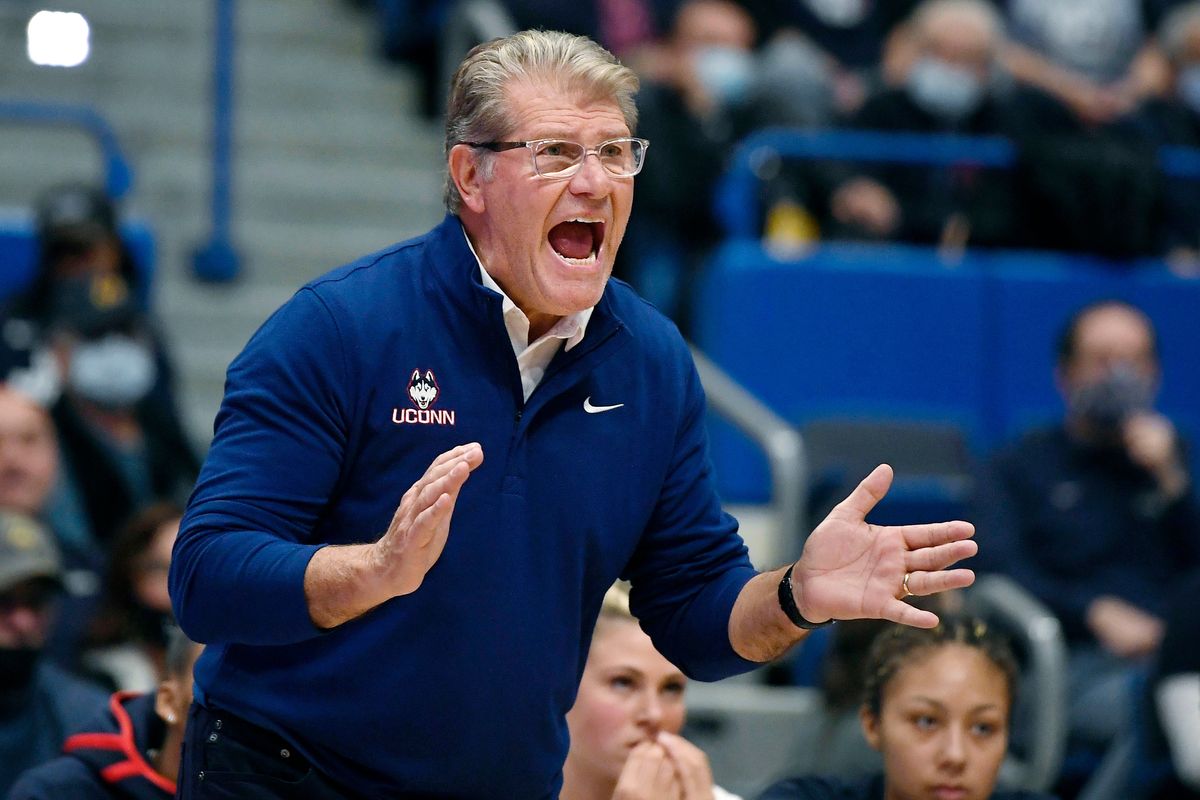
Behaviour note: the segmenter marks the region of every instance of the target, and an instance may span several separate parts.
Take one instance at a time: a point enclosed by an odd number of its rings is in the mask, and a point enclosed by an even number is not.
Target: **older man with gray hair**
[[[812,534],[800,562],[762,575],[753,570],[733,519],[721,510],[707,466],[703,394],[686,345],[670,323],[610,275],[649,143],[634,137],[636,76],[590,40],[555,32],[522,32],[472,50],[453,79],[447,125],[448,217],[430,233],[351,263],[306,285],[266,322],[231,366],[213,444],[177,539],[170,584],[178,621],[193,639],[210,644],[198,663],[180,784],[181,798],[556,797],[567,747],[566,712],[572,705],[603,594],[618,575],[631,579],[633,610],[662,652],[689,674],[711,680],[753,668],[834,618],[881,617],[926,627],[937,620],[901,600],[971,583],[971,571],[944,568],[975,552],[971,526],[961,522],[893,529],[869,527],[862,518],[889,486],[890,470],[880,467]]]

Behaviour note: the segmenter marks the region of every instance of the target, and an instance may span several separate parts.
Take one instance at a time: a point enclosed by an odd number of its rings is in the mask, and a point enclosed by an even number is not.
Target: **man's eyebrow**
[[[530,136],[525,138],[525,141],[556,140],[560,140],[578,142],[586,144],[572,132],[558,131],[545,132]],[[625,130],[616,130],[610,129],[601,133],[595,138],[595,143],[598,143],[614,139],[627,138],[631,135]]]

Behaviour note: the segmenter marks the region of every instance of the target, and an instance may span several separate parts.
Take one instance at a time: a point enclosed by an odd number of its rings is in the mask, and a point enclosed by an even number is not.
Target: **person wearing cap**
[[[136,292],[141,290],[139,272],[133,255],[120,236],[117,210],[112,200],[99,188],[83,183],[72,182],[53,186],[42,193],[35,202],[35,219],[39,260],[33,283],[14,305],[17,314],[43,324],[49,315],[55,286],[61,280],[96,275],[107,275],[119,278]]]
[[[43,654],[53,625],[56,601],[63,586],[63,570],[60,553],[46,527],[28,516],[9,511],[0,511],[0,796],[4,796],[20,773],[57,755],[66,737],[103,708],[108,695],[101,689],[52,664]]]

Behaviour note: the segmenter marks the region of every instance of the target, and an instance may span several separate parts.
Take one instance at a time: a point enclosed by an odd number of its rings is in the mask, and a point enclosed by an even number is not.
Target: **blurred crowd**
[[[155,320],[146,304],[145,275],[120,236],[118,214],[111,200],[95,187],[71,184],[51,188],[37,201],[36,218],[39,261],[33,285],[0,312],[0,675],[0,794],[5,794],[19,774],[60,754],[66,737],[86,727],[109,706],[109,691],[123,701],[134,694],[154,693],[169,676],[168,642],[173,628],[166,573],[183,505],[198,472],[199,456],[185,434],[174,401],[172,365]],[[166,732],[161,720],[140,745],[157,747]],[[147,719],[166,717],[150,708]],[[47,797],[80,796],[49,791]]]
[[[606,0],[567,4],[528,0],[496,0],[513,28],[542,27],[592,36],[641,73],[639,135],[652,141],[618,272],[686,328],[692,277],[722,230],[713,210],[714,187],[738,142],[752,131],[774,126],[811,130],[840,129],[1004,137],[1017,144],[1018,161],[1012,170],[820,162],[772,163],[763,167],[761,229],[768,242],[790,250],[825,239],[900,241],[960,248],[967,245],[1061,249],[1119,259],[1165,257],[1179,274],[1200,274],[1200,183],[1160,170],[1160,148],[1200,144],[1200,5],[1179,0],[886,0]],[[463,4],[442,0],[378,0],[365,4],[380,18],[384,53],[391,59],[418,64],[436,85],[439,33]]]

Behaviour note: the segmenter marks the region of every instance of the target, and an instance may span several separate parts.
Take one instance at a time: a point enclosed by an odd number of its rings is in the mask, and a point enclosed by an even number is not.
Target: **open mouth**
[[[567,263],[580,266],[591,265],[595,262],[604,237],[605,223],[599,220],[584,218],[575,218],[555,225],[548,234],[548,241],[555,252]]]

